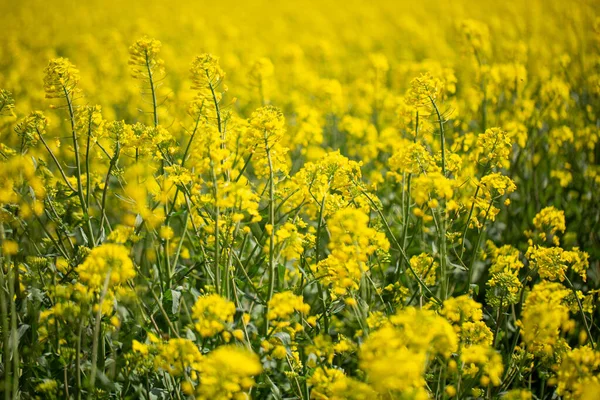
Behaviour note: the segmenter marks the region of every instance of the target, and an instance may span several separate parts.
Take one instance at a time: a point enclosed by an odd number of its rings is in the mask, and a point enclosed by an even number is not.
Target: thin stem
[[[477,258],[477,253],[481,244],[481,240],[483,236],[486,221],[490,211],[493,204],[493,200],[491,200],[485,215],[483,225],[477,239],[476,245],[473,249],[473,254],[468,270],[468,283],[466,289],[470,291],[473,275],[474,264]]]
[[[63,91],[67,102],[69,113],[72,133],[72,137],[75,156],[77,176],[76,175],[77,183],[77,192],[85,218],[86,218],[89,237],[87,241],[92,247],[94,243],[94,234],[91,223],[88,207],[83,194],[82,177],[81,162],[80,160],[79,147],[75,122],[75,118],[73,104],[70,95],[65,86],[63,86]],[[89,182],[89,175],[87,179]]]
[[[153,107],[153,118],[154,126],[155,128],[159,125],[158,116],[156,94],[154,82],[153,77],[152,69],[150,65],[150,59],[146,50],[145,56],[146,64],[148,75],[149,83],[151,91]]]
[[[86,182],[86,203],[89,208],[90,200],[90,189],[91,185],[90,172],[90,162],[89,158],[90,154],[91,138],[92,113],[90,110],[88,125],[88,131],[86,147],[85,163],[86,165],[86,173],[87,177]]]
[[[91,363],[90,384],[90,394],[94,395],[93,394],[95,386],[95,381],[97,372],[98,350],[98,345],[101,325],[102,311],[102,304],[106,295],[108,290],[108,286],[110,279],[111,270],[109,269],[106,276],[100,298],[98,304],[98,309],[96,313],[92,347],[92,359]]]
[[[445,148],[445,134],[443,124],[444,122],[438,108],[436,102],[430,96],[429,98],[437,116],[439,125],[440,133],[441,150],[442,174],[446,177]]]
[[[15,296],[15,285],[18,285],[18,281],[17,277],[18,271],[18,267],[16,263],[14,263],[11,269],[9,257],[8,272],[9,279],[8,282],[9,289],[11,330],[10,337],[12,339],[11,348],[13,366],[12,371],[12,385],[13,383],[12,391],[13,399],[17,400],[19,389],[20,364],[19,351],[19,337],[17,327],[17,316]]]
[[[208,85],[212,95],[213,102],[215,107],[217,122],[218,127],[218,131],[223,134],[222,128],[221,115],[220,110],[219,103],[216,96],[216,93],[209,76],[208,71],[206,71],[206,73],[208,81]]]
[[[595,343],[592,336],[591,329],[588,324],[583,308],[581,302],[573,285],[569,278],[565,276],[565,278],[567,282],[569,287],[572,291],[577,302],[578,307],[582,317],[588,338],[591,344],[592,349],[595,349]]]
[[[320,261],[321,239],[321,233],[323,226],[323,218],[324,210],[326,202],[327,195],[329,187],[320,203],[319,216],[316,235],[315,262],[316,266]],[[327,291],[322,289],[322,285],[320,281],[318,281],[318,289],[320,294],[319,296],[321,300],[323,308],[324,328],[326,334],[329,330],[329,320],[327,304]]]
[[[76,398],[79,400],[81,399],[82,384],[81,381],[81,347],[83,327],[83,318],[79,324],[77,340],[76,347],[76,377],[77,393]]]
[[[36,127],[36,130],[40,139],[43,144],[58,168],[60,173],[64,180],[66,185],[76,194],[77,194],[77,190],[73,187],[67,178],[65,173],[58,160],[50,148],[40,132],[39,132]]]
[[[421,287],[426,291],[431,298],[435,300],[438,304],[442,304],[442,302],[427,286],[420,278],[414,270],[410,264],[410,262],[404,250],[390,228],[389,224],[383,213],[376,203],[370,197],[363,189],[360,189],[361,193],[367,198],[382,220],[386,229],[386,230],[399,251],[400,251],[402,257],[407,265],[409,269],[416,279]]]
[[[11,371],[10,355],[9,334],[9,320],[5,286],[6,283],[4,273],[4,261],[0,265],[0,310],[2,322],[3,344],[3,361],[5,366],[4,369],[4,394],[5,400],[9,400],[11,397],[11,385],[9,377],[12,376]],[[0,240],[5,241],[5,233],[3,224],[0,222]],[[10,268],[10,261],[8,264],[8,271]],[[0,259],[4,260],[4,256]]]
[[[274,291],[276,279],[276,266],[274,260],[275,229],[275,222],[274,191],[275,193],[274,174],[271,153],[266,139],[265,137],[266,147],[266,151],[269,169],[269,222],[271,229],[270,228],[269,247],[269,274],[268,291],[266,313],[268,313],[268,303],[272,298]],[[265,320],[266,332],[268,332],[268,320],[265,313]]]
[[[448,297],[448,282],[447,259],[446,221],[446,216],[445,201],[442,201],[441,206],[441,210],[439,213],[440,218],[439,231],[440,262],[441,280],[441,297],[443,301]],[[445,145],[445,135],[442,116],[436,103],[433,98],[429,97],[438,119],[440,133],[442,173],[445,178],[446,176]]]
[[[102,195],[101,204],[101,212],[102,218],[100,223],[99,232],[99,236],[100,236],[104,226],[105,221],[108,222],[106,214],[106,202],[109,184],[109,180],[113,169],[116,166],[120,152],[120,147],[118,142],[117,142],[114,156],[111,158],[108,170],[106,176]]]
[[[220,257],[220,242],[219,244],[220,228],[219,226],[220,222],[220,214],[219,199],[218,180],[217,180],[212,159],[211,159],[213,187],[214,187],[215,210],[214,225],[214,238],[215,242],[214,249],[214,266],[216,282],[215,283],[216,292],[220,294],[221,284]]]

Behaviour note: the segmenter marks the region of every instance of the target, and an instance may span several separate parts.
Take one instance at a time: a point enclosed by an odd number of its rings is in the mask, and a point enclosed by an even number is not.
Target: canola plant
[[[0,4],[0,395],[4,399],[513,399],[600,399],[600,303],[600,4],[595,0],[467,1],[261,1],[72,1],[8,0]]]

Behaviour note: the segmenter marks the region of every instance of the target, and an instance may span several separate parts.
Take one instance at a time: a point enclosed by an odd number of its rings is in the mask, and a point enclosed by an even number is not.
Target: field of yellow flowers
[[[370,0],[216,1],[5,0],[0,9],[0,399],[299,399],[303,400],[438,399],[600,399],[600,53],[600,4],[597,0],[415,1]]]

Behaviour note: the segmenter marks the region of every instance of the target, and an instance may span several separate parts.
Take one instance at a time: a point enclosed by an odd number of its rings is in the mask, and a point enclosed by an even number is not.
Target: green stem
[[[15,294],[15,285],[19,285],[16,274],[18,274],[18,268],[17,263],[13,263],[12,269],[10,266],[10,256],[9,258],[9,278],[8,283],[9,289],[11,330],[10,337],[12,340],[11,347],[13,367],[12,368],[12,395],[14,400],[18,399],[20,370],[19,345],[19,337],[17,327],[17,316]]]
[[[581,302],[573,285],[569,278],[565,276],[565,278],[567,282],[569,287],[572,291],[574,295],[578,305],[578,307],[582,317],[588,338],[591,344],[592,349],[595,349],[595,343],[592,336],[591,329],[588,324],[583,308]]]
[[[441,149],[442,175],[446,176],[445,153],[445,134],[443,124],[444,122],[437,106],[434,100],[430,96],[429,98],[436,113],[438,119],[440,134]]]
[[[490,211],[493,204],[493,199],[489,205],[484,218],[483,226],[481,227],[475,247],[473,249],[473,253],[470,264],[468,270],[468,283],[466,289],[470,290],[471,285],[473,276],[474,265],[477,258],[477,253],[481,244],[481,240],[485,229],[485,224],[487,220]]]
[[[216,96],[215,88],[214,88],[209,76],[208,71],[206,71],[206,73],[208,81],[209,88],[211,92],[213,101],[215,108],[217,121],[218,129],[219,132],[222,133],[222,126],[220,110],[219,103]]]
[[[94,244],[94,234],[89,213],[88,205],[85,201],[82,183],[82,173],[79,147],[75,122],[75,118],[73,104],[70,95],[65,86],[63,86],[63,90],[67,103],[69,112],[71,127],[73,144],[75,156],[77,176],[76,175],[77,183],[77,192],[86,221],[89,237],[87,241],[92,248]],[[89,175],[86,179],[89,180]]]
[[[269,169],[269,222],[271,229],[269,240],[269,281],[266,312],[268,315],[268,303],[272,298],[274,291],[276,279],[276,266],[274,260],[275,229],[275,216],[274,197],[275,189],[273,165],[272,162],[270,149],[267,142],[266,144],[266,151]],[[265,320],[266,332],[268,332],[268,320],[265,313]]]
[[[101,202],[101,213],[102,217],[100,223],[99,232],[98,236],[101,236],[102,230],[103,230],[105,221],[108,221],[106,214],[106,202],[109,184],[109,180],[113,169],[116,165],[120,152],[120,147],[118,141],[117,143],[114,156],[111,158],[109,166],[105,180],[104,185]]]
[[[370,197],[364,190],[359,188],[361,192],[369,201],[380,217],[390,237],[399,251],[401,255],[408,267],[411,272],[419,284],[437,304],[442,304],[442,300],[435,295],[420,278],[411,266],[408,258],[404,250],[390,228],[389,224],[383,213],[376,203]]]
[[[443,301],[448,297],[448,282],[447,259],[446,221],[445,208],[445,200],[441,202],[440,220],[439,240],[440,254],[441,287],[441,297]],[[445,144],[445,135],[442,116],[436,103],[433,98],[429,97],[438,119],[440,133],[442,173],[446,178]]]
[[[2,322],[3,344],[3,351],[4,375],[4,394],[5,400],[9,400],[11,397],[11,385],[9,377],[12,376],[11,371],[10,355],[9,334],[9,320],[5,286],[6,283],[4,273],[4,262],[0,266],[0,310]],[[0,238],[3,242],[5,239],[5,233],[3,224],[0,222]],[[8,270],[10,270],[10,263],[8,263]],[[4,254],[2,260],[4,261]]]
[[[153,80],[153,76],[152,69],[150,65],[150,60],[146,51],[145,57],[148,76],[152,99],[153,107],[153,117],[154,127],[157,127],[159,123],[158,118],[156,94],[155,86]]]
[[[79,324],[77,340],[76,347],[76,378],[77,392],[76,399],[81,400],[82,385],[81,380],[81,347],[83,327],[83,318]]]
[[[68,180],[65,173],[58,160],[50,148],[40,132],[36,129],[39,137],[46,149],[55,163],[66,185],[77,195],[77,191],[71,184]]]
[[[96,313],[94,330],[92,346],[92,358],[91,362],[90,383],[90,395],[94,396],[93,395],[95,387],[95,383],[97,371],[98,351],[98,345],[100,333],[102,314],[102,304],[107,293],[110,280],[111,269],[109,269],[106,276],[100,298],[98,304],[98,309]]]

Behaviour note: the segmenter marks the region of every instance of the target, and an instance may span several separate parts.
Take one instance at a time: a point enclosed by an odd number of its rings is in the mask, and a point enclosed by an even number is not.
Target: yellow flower
[[[44,89],[46,93],[46,98],[61,98],[73,95],[77,91],[76,87],[79,82],[80,78],[79,72],[73,64],[67,59],[62,57],[51,60],[45,70],[44,83]]]
[[[159,236],[160,238],[165,240],[169,240],[173,238],[174,237],[174,233],[172,228],[169,226],[162,226],[160,227]]]
[[[223,94],[221,90],[225,91],[228,89],[224,86],[220,89],[226,74],[221,68],[219,64],[219,58],[206,53],[194,58],[190,70],[192,82],[191,89],[196,91],[196,96],[190,108],[190,113],[196,118],[202,116],[217,125],[223,121],[220,121],[221,116],[217,114],[217,108],[222,99]],[[218,129],[222,129],[221,125]]]
[[[403,146],[391,156],[388,162],[391,170],[401,173],[421,174],[430,170],[430,168],[434,163],[433,157],[421,143],[410,143],[406,146]]]
[[[108,236],[108,240],[112,241],[119,244],[123,244],[130,240],[136,242],[139,238],[135,233],[135,229],[133,226],[117,225]]]
[[[15,133],[21,138],[21,151],[23,152],[26,148],[36,146],[40,136],[45,134],[49,121],[41,111],[33,111],[16,125],[14,129]]]
[[[18,243],[12,240],[3,240],[2,243],[2,247],[1,245],[3,255],[8,256],[14,255],[18,253],[19,249],[19,247]]]
[[[123,284],[128,280],[134,278],[136,274],[133,263],[129,256],[129,250],[125,247],[121,245],[107,243],[92,249],[82,264],[77,267],[77,271],[81,280],[88,286],[95,289],[100,289],[104,286],[105,282],[111,287]]]
[[[448,385],[445,389],[446,394],[450,397],[454,397],[455,396],[457,392],[455,387],[452,385]]]
[[[534,286],[524,303],[520,324],[523,340],[530,352],[543,358],[552,357],[560,357],[562,351],[568,346],[560,336],[561,332],[569,332],[574,324],[569,318],[569,309],[564,300],[569,296],[570,291],[559,283],[543,281]]]
[[[267,317],[269,321],[275,321],[275,325],[280,328],[282,328],[290,325],[292,317],[295,312],[302,314],[308,314],[310,311],[310,306],[304,303],[302,296],[295,295],[290,291],[284,291],[286,292],[275,293],[268,303],[268,312]]]
[[[553,235],[559,232],[564,233],[565,229],[566,231],[565,216],[564,211],[559,210],[552,206],[543,209],[534,217],[533,222],[535,228],[542,232],[548,232]]]
[[[514,389],[505,393],[502,397],[503,400],[531,400],[532,398],[532,394],[528,390],[522,389]]]
[[[163,60],[158,57],[161,47],[161,41],[146,37],[138,39],[129,49],[130,58],[129,61],[132,76],[137,79],[148,79],[155,69],[161,70],[163,66]]]
[[[308,383],[311,387],[310,398],[317,400],[367,400],[375,398],[377,395],[375,391],[366,384],[346,376],[342,370],[331,368],[317,368],[312,376],[309,378]]]
[[[508,133],[498,128],[490,128],[478,136],[477,141],[477,151],[480,163],[489,165],[489,167],[506,168],[509,163],[509,159],[512,148],[512,143]]]
[[[190,70],[193,82],[192,89],[199,90],[201,91],[207,89],[215,89],[218,85],[225,77],[225,73],[219,65],[219,58],[209,54],[203,54],[196,57],[192,63]]]
[[[566,399],[580,399],[588,392],[588,388],[595,386],[597,392],[600,381],[600,352],[594,350],[590,346],[586,346],[574,349],[565,354],[558,370],[557,377],[558,384],[555,392]]]
[[[426,285],[431,286],[435,284],[437,279],[436,276],[438,267],[439,267],[438,263],[434,261],[433,257],[430,256],[426,253],[422,253],[417,256],[413,256],[410,260],[410,264],[412,268],[419,277]]]
[[[530,268],[536,269],[542,279],[565,281],[566,273],[569,268],[581,276],[584,281],[586,280],[587,270],[589,266],[588,253],[581,251],[576,247],[569,251],[564,250],[559,247],[552,247],[548,248],[539,246],[533,246],[528,249],[526,255],[530,263]]]
[[[465,42],[468,46],[470,51],[478,57],[486,56],[490,51],[489,28],[485,23],[471,19],[467,19],[460,22],[459,28]]]
[[[457,333],[463,346],[479,345],[480,344],[491,345],[493,337],[491,330],[483,321],[483,314],[482,305],[466,295],[450,298],[444,301],[440,314],[453,324],[455,332]]]
[[[0,221],[4,222],[11,219],[9,211],[10,207],[3,207],[6,205],[18,205],[18,217],[24,219],[41,215],[43,211],[43,205],[41,200],[47,192],[41,179],[37,176],[35,167],[30,157],[15,156],[4,160],[0,160]]]
[[[190,370],[195,371],[201,371],[203,358],[197,345],[192,340],[181,338],[174,338],[165,343],[158,345],[158,353],[154,359],[155,368],[163,370],[174,376],[181,377]]]
[[[132,342],[132,349],[133,351],[141,354],[142,355],[148,355],[149,351],[148,345],[138,342],[140,341],[134,340]]]
[[[419,207],[420,207],[429,202],[430,199],[435,198],[446,201],[452,199],[454,192],[455,181],[446,177],[439,172],[433,172],[426,175],[421,175],[413,179],[413,189],[410,193]]]
[[[438,354],[446,358],[459,347],[456,335],[450,324],[446,320],[429,310],[421,310],[409,307],[390,317],[390,322],[370,335],[360,349],[360,367],[368,374],[368,380],[374,389],[381,394],[391,394],[409,396],[426,399],[427,395],[424,376],[429,361]]]
[[[211,295],[200,296],[197,300],[192,309],[192,315],[195,321],[194,326],[197,332],[203,337],[211,337],[225,330],[229,324],[233,323],[233,317],[235,313],[235,304],[217,294],[209,294]]]
[[[444,88],[444,82],[438,78],[434,78],[428,71],[415,78],[411,82],[411,87],[408,96],[409,101],[412,105],[419,106],[429,106],[432,102],[436,102],[443,92]]]
[[[369,226],[369,216],[360,210],[349,208],[338,210],[327,222],[331,237],[328,247],[332,253],[325,259],[321,261],[316,267],[317,272],[323,275],[324,282],[332,287],[333,295],[340,296],[350,291],[358,289],[361,278],[366,271],[370,256],[377,251],[387,252],[390,245],[384,234]]]
[[[0,89],[0,115],[5,115],[14,116],[15,101],[11,92],[5,89]]]
[[[481,385],[487,386],[487,382],[491,382],[493,386],[497,386],[501,383],[501,379],[504,368],[501,355],[496,352],[497,351],[490,346],[486,345],[471,345],[473,346],[464,347],[461,351],[460,358],[463,363],[463,374],[474,377],[478,375],[481,371],[483,373]]]
[[[249,126],[245,140],[247,145],[254,153],[253,161],[255,164],[256,171],[259,176],[268,176],[271,167],[274,173],[287,173],[288,169],[288,161],[286,157],[288,149],[281,145],[281,141],[286,131],[284,116],[280,109],[272,106],[266,106],[260,108],[253,112],[248,122]]]
[[[195,391],[195,398],[199,400],[227,399],[236,398],[248,398],[243,395],[254,385],[254,377],[262,372],[262,368],[257,355],[243,348],[231,345],[219,347],[208,354],[202,360],[199,378],[200,382]]]

